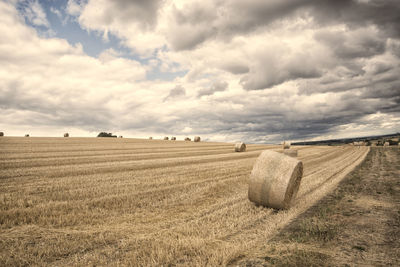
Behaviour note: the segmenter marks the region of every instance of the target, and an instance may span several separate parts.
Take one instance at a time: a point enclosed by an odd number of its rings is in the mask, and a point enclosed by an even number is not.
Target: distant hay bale
[[[191,139],[187,137],[183,140],[187,141],[191,141]]]
[[[168,137],[164,137],[164,140],[169,140],[169,138]]]
[[[200,142],[201,138],[199,136],[195,136],[197,137],[194,137],[194,142]]]
[[[176,137],[171,137],[171,140],[175,141],[176,139]]]
[[[153,138],[154,137],[149,137],[149,140],[152,140]]]
[[[64,137],[69,137],[69,133],[64,133]]]
[[[4,132],[0,132],[0,137],[4,136]]]
[[[25,134],[25,137],[29,137],[29,134]]]
[[[290,149],[291,143],[292,142],[284,141],[282,145],[283,147],[283,149]]]
[[[119,138],[123,138],[122,134],[121,136],[120,134]]]
[[[303,174],[303,166],[302,162],[296,159],[274,151],[266,150],[257,158],[250,176],[248,195],[249,200],[259,205],[279,209],[288,209],[291,205],[297,194]]]
[[[239,142],[235,144],[235,152],[245,152],[246,150],[246,144],[242,142]]]
[[[298,151],[293,149],[286,149],[283,151],[283,155],[284,154],[288,156],[296,158],[298,155]]]

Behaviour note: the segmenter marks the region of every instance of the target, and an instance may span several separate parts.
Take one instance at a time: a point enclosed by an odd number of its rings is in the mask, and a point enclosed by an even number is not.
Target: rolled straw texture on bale
[[[279,209],[288,209],[291,205],[297,194],[303,173],[303,166],[302,162],[278,152],[266,150],[261,153],[254,165],[250,177],[248,195],[249,200],[259,205]]]
[[[168,137],[164,137],[164,140],[169,140],[169,138]]]
[[[197,137],[194,137],[194,142],[200,142],[200,140],[201,140],[199,136],[195,136]]]
[[[290,149],[286,149],[283,151],[283,155],[284,154],[291,157],[297,157],[298,155],[298,151],[296,150]]]
[[[0,132],[0,136],[4,136],[4,133],[2,132]]]
[[[172,138],[170,139],[175,141],[176,139],[176,137],[170,137]]]
[[[69,137],[69,133],[64,133],[64,137]]]
[[[242,152],[246,151],[246,144],[242,142],[239,142],[235,144],[235,152]]]
[[[283,149],[290,149],[290,147],[291,143],[286,141],[284,141],[283,144]]]

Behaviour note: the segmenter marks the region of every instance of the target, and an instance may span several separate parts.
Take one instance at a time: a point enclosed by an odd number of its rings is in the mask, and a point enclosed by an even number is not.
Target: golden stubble
[[[312,205],[336,186],[338,182],[364,158],[368,151],[368,147],[298,147],[298,159],[304,162],[304,174],[294,207],[287,211],[279,211],[255,206],[247,199],[248,179],[255,161],[262,150],[269,149],[282,152],[282,146],[248,145],[245,153],[234,153],[234,144],[221,143],[148,140],[135,139],[79,138],[22,138],[4,137],[0,142],[0,265],[92,265],[139,265],[144,266],[169,265],[215,265],[226,264],[235,258],[246,254],[250,249],[262,245],[292,219]]]

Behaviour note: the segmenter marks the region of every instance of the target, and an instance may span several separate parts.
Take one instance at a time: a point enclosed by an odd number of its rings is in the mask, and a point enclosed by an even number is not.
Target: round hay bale
[[[64,133],[64,137],[69,137],[69,133]]]
[[[29,137],[29,134],[25,134],[25,137]]]
[[[123,138],[122,134],[121,136],[120,134],[119,138]]]
[[[197,137],[194,137],[194,142],[200,142],[201,138],[199,136],[195,136]]]
[[[302,162],[296,159],[274,151],[266,150],[260,154],[253,167],[250,177],[248,195],[249,200],[259,205],[279,209],[288,209],[291,205],[297,194],[303,173],[303,166]]]
[[[149,137],[149,140],[152,140],[153,138],[154,137]]]
[[[164,137],[164,140],[169,140],[169,138],[168,137]]]
[[[290,149],[286,149],[283,151],[283,155],[284,154],[288,156],[296,158],[298,155],[298,151],[296,150]]]
[[[187,137],[183,140],[187,141],[191,141],[191,139]]]
[[[284,141],[282,145],[283,145],[283,149],[290,149],[291,142]]]
[[[176,137],[171,137],[171,140],[175,141],[176,139]]]
[[[4,132],[0,132],[0,137],[4,136]]]
[[[235,152],[245,152],[246,150],[246,144],[242,142],[239,142],[235,144]]]

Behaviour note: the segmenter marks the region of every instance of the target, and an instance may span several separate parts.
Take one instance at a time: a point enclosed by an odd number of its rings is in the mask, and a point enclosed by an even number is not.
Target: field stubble
[[[261,246],[290,221],[332,190],[368,153],[368,147],[299,147],[299,158],[304,164],[304,175],[294,207],[287,211],[277,211],[256,206],[247,200],[248,178],[256,159],[263,149],[282,150],[280,146],[248,145],[246,153],[234,153],[233,144],[202,142],[198,143],[132,139],[80,138],[20,138],[5,137],[0,140],[0,265],[92,265],[215,265],[226,264],[253,248]]]

